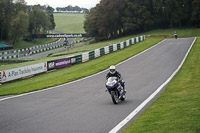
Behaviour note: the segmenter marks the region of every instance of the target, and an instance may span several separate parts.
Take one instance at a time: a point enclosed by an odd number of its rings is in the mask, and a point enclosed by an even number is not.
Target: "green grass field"
[[[59,13],[54,13],[54,17],[56,25],[56,26],[55,30],[62,31],[60,32],[67,33],[85,33],[85,31],[83,27],[84,22],[85,18],[84,19],[84,14],[75,14]]]

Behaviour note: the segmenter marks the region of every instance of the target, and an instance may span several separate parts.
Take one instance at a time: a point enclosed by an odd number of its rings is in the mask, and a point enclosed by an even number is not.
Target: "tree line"
[[[101,0],[99,4],[95,7],[90,10],[85,16],[84,28],[86,32],[89,36],[95,37],[96,40],[104,40],[114,38],[125,35],[137,33],[147,31],[152,29],[167,28],[194,27],[192,26],[200,27],[200,0]]]
[[[74,7],[71,5],[66,6],[68,7],[57,7],[56,10],[58,12],[80,12],[78,13],[83,12],[88,12],[88,9],[84,8],[80,8],[79,6],[74,6]]]
[[[0,0],[0,39],[1,41],[5,40],[9,40],[10,42],[9,43],[14,45],[18,40],[22,39],[26,36],[30,36],[30,34],[37,33],[41,33],[41,32],[45,33],[49,30],[55,28],[55,25],[53,13],[54,9],[53,8],[49,6],[47,7],[38,5],[32,6],[27,6],[24,0],[14,0],[16,1],[10,0]]]

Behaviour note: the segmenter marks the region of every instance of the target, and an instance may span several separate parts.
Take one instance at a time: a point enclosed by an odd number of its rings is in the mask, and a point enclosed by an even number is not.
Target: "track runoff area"
[[[181,38],[177,39],[167,39],[137,55],[117,65],[117,69],[122,75],[126,82],[127,96],[127,100],[116,105],[113,104],[109,94],[105,93],[105,76],[108,70],[96,74],[83,79],[79,80],[73,82],[39,91],[0,99],[0,132],[13,133],[23,133],[27,132],[32,133],[36,132],[39,133],[68,132],[106,133],[107,132],[113,133],[121,131],[125,125],[137,115],[150,101],[154,100],[156,96],[170,81],[179,70],[183,64],[194,43],[197,38]]]

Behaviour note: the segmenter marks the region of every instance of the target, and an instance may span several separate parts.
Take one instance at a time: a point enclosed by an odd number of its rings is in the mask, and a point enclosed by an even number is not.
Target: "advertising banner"
[[[81,34],[32,34],[32,38],[78,38],[89,37],[85,34],[79,33]]]
[[[50,61],[48,63],[48,71],[51,70],[55,69],[59,69],[67,67],[72,65],[75,64],[76,60],[76,58],[72,57],[68,57],[70,58],[66,58]]]
[[[7,70],[3,70],[1,73],[1,81],[2,83],[18,79],[29,76],[45,72],[47,71],[47,63],[38,63],[40,64],[36,64],[22,67],[11,69]]]

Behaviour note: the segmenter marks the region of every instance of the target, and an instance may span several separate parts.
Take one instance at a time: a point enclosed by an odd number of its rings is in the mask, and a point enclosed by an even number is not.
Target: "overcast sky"
[[[89,8],[95,7],[97,3],[98,4],[101,1],[99,0],[25,0],[28,6],[29,5],[33,5],[37,4],[44,5],[48,5],[55,8],[56,7],[65,7],[69,5],[76,6],[76,5],[80,7]]]

